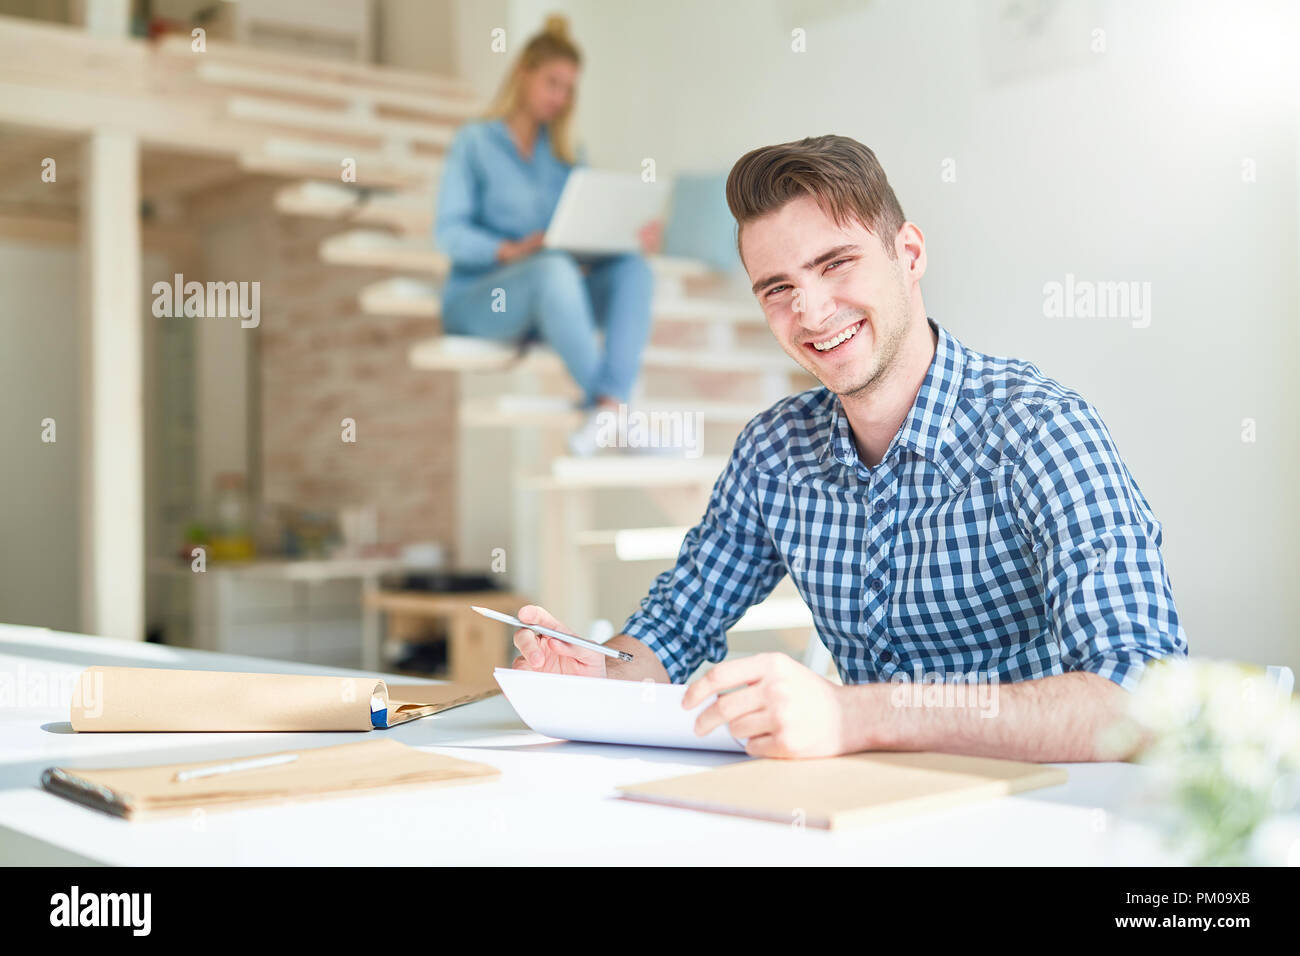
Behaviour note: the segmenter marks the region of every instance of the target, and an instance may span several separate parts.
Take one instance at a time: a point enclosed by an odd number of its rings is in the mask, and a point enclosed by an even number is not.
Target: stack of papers
[[[681,707],[687,685],[563,675],[499,668],[493,674],[517,714],[531,729],[546,736],[576,741],[743,752],[745,747],[722,726],[703,737],[694,735],[695,718],[716,699],[711,697],[689,712]]]

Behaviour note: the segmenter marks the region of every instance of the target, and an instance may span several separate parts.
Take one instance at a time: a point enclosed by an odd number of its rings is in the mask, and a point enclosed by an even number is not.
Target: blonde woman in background
[[[587,456],[596,451],[597,415],[627,401],[640,371],[641,355],[649,334],[652,275],[644,256],[635,253],[602,257],[582,267],[570,253],[542,248],[543,237],[570,171],[582,162],[574,151],[570,128],[582,55],[568,36],[565,18],[553,16],[523,48],[485,119],[460,128],[446,157],[434,231],[435,244],[450,257],[453,266],[443,294],[442,317],[446,332],[509,341],[536,334],[556,351],[583,392],[587,421],[568,441],[572,453]],[[658,249],[660,224],[651,223],[641,230],[640,241],[645,253]]]

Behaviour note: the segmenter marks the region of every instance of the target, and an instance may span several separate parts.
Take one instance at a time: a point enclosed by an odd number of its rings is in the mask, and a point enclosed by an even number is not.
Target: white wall
[[[372,7],[374,20],[376,61],[389,66],[444,75],[456,74],[453,13],[455,5],[451,0],[375,0]]]
[[[78,251],[75,245],[29,243],[7,239],[0,242],[0,379],[4,401],[0,402],[0,444],[5,462],[0,479],[0,622],[39,625],[74,631],[79,630],[79,485],[81,398],[78,376],[81,335],[78,317]],[[42,418],[55,418],[55,443],[42,443]]]
[[[0,470],[0,622],[36,625],[71,631],[80,630],[80,487],[82,406],[79,356],[83,341],[78,293],[81,271],[78,247],[74,241],[0,239],[0,433],[4,465]],[[155,252],[144,256],[142,283],[147,290],[148,276],[167,272],[167,262]],[[55,418],[55,443],[43,443],[41,420]]]
[[[999,2],[668,0],[651,4],[514,0],[511,21],[516,31],[532,31],[549,11],[566,11],[587,57],[578,123],[593,165],[630,166],[653,155],[663,176],[677,170],[725,169],[752,147],[830,132],[853,136],[876,149],[908,214],[929,238],[929,271],[924,287],[928,312],[974,349],[1030,359],[1051,376],[1079,390],[1098,407],[1166,531],[1165,554],[1193,653],[1299,665],[1300,563],[1291,544],[1300,536],[1300,511],[1291,482],[1300,464],[1297,295],[1296,80],[1282,65],[1296,45],[1296,27],[1282,4],[1156,2],[1070,4],[1071,17],[1037,44],[1017,43],[995,28]],[[1069,273],[1081,279],[1151,282],[1152,314],[1148,329],[1123,320],[1046,319],[1042,286]],[[807,30],[807,53],[790,52],[791,29]],[[1245,418],[1256,420],[1257,442],[1241,441]],[[956,182],[941,181],[941,163],[956,160]],[[1095,28],[1105,32],[1105,52],[1091,52]],[[1258,181],[1242,181],[1246,159],[1254,161]]]
[[[508,66],[527,36],[515,33],[511,0],[454,0],[453,20],[456,32],[454,55],[458,76],[487,104],[495,94]],[[499,52],[492,49],[493,32],[497,29],[507,30],[507,49]]]
[[[235,321],[195,321],[195,429],[197,437],[195,476],[198,506],[204,515],[210,514],[218,476],[229,471],[243,474],[250,485],[253,480],[251,455],[257,429],[249,414],[256,368],[250,351],[255,333]],[[251,281],[253,264],[270,255],[260,221],[250,222],[238,217],[213,223],[203,230],[204,256],[202,281]]]

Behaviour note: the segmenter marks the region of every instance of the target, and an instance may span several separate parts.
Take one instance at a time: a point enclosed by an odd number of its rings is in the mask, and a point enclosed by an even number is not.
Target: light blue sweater
[[[540,127],[531,160],[524,160],[501,118],[468,123],[456,133],[445,160],[434,227],[434,244],[452,260],[452,269],[443,292],[443,302],[449,301],[462,286],[498,267],[496,252],[502,240],[517,240],[548,226],[571,167],[553,153],[548,128]]]

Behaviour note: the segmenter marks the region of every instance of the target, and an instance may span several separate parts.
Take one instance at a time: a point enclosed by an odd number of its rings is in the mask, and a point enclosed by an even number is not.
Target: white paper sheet
[[[579,741],[743,752],[745,747],[720,726],[704,737],[696,736],[693,729],[696,716],[712,702],[712,697],[689,712],[680,706],[687,686],[539,673],[498,667],[494,675],[504,694],[524,722],[536,732],[549,737]]]

